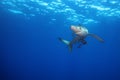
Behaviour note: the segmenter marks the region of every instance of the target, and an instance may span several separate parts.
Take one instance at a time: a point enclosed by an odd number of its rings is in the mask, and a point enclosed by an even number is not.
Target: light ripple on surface
[[[66,22],[73,23],[79,23],[79,22],[84,24],[95,23],[99,22],[100,21],[96,19],[103,16],[104,17],[115,17],[120,18],[120,1],[118,0],[109,0],[111,1],[105,0],[98,0],[100,1],[96,0],[97,1],[93,0],[70,0],[66,1],[62,0],[52,0],[48,2],[46,2],[43,0],[4,0],[0,2],[0,5],[4,6],[2,7],[9,11],[16,14],[21,14],[26,16],[33,17],[39,15],[44,15],[44,16],[48,14],[55,15],[60,14],[67,20],[63,20]],[[51,21],[55,21],[54,17],[51,17]],[[76,6],[76,8],[73,8],[73,6]],[[29,15],[28,13],[29,11]],[[108,5],[105,5],[106,4]]]

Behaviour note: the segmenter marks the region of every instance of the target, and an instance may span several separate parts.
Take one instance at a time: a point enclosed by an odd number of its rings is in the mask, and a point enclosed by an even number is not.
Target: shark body
[[[87,28],[83,27],[84,26],[79,26],[71,25],[70,28],[75,36],[73,39],[74,40],[69,41],[61,38],[59,38],[60,41],[67,45],[68,45],[70,51],[72,51],[73,44],[79,43],[83,43],[81,44],[77,47],[81,47],[81,45],[83,45],[87,44],[86,40],[84,39],[88,36],[91,36],[98,40],[98,41],[103,42],[104,42],[104,40],[98,36],[94,34],[89,33]]]

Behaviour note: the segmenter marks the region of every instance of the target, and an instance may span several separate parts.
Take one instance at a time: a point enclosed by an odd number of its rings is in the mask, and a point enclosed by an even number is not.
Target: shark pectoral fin
[[[61,38],[58,38],[60,41],[67,45],[71,44],[70,43],[70,41],[65,40]]]
[[[58,38],[60,41],[67,45],[71,53],[72,49],[72,44],[71,46],[70,41],[65,40],[61,38]]]
[[[104,42],[104,40],[98,36],[94,34],[90,34],[90,32],[88,35],[93,37],[99,41],[102,42]]]

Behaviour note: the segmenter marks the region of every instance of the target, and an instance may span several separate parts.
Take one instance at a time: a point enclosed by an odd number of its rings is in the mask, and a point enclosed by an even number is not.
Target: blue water
[[[0,3],[0,80],[120,80],[120,30],[120,0],[109,0],[111,1],[103,0],[99,1],[91,0],[90,1],[84,0],[70,0],[66,1],[62,0],[28,0],[30,1],[22,0],[1,0]],[[105,42],[103,43],[98,42],[97,40],[91,37],[86,37],[87,44],[81,47],[82,48],[77,48],[77,45],[74,45],[72,52],[69,52],[67,46],[62,43],[58,40],[58,37],[61,37],[67,40],[72,40],[72,33],[69,26],[74,24],[75,25],[81,24],[88,28],[89,32],[98,35],[103,38]]]

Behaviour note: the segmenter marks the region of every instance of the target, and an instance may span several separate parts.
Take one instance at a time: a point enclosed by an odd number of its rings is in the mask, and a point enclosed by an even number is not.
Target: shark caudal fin
[[[88,35],[93,37],[99,41],[102,42],[104,42],[104,40],[98,36],[94,34],[88,34]]]
[[[65,40],[61,38],[58,38],[58,39],[69,47],[70,53],[72,50],[72,44],[70,44],[70,41]]]

